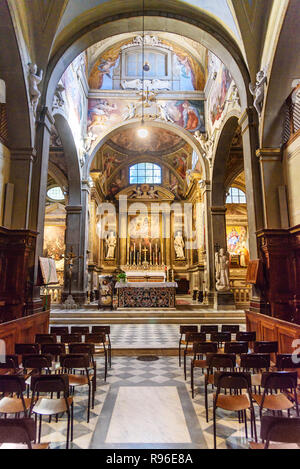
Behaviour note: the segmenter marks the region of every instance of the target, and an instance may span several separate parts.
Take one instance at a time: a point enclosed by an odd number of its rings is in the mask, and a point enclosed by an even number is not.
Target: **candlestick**
[[[158,263],[158,257],[157,254],[158,256],[157,247],[157,242],[155,245],[155,254],[156,266]]]
[[[136,248],[135,243],[134,241],[133,253],[134,265],[136,265],[136,254],[135,256],[136,252]]]
[[[141,266],[142,260],[142,245],[140,240],[139,245],[139,263]]]
[[[150,265],[152,265],[152,245],[150,241]]]

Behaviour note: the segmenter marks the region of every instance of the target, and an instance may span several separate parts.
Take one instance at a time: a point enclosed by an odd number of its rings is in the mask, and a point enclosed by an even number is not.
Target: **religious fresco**
[[[173,52],[173,76],[179,77],[179,81],[174,79],[173,86],[177,87],[176,91],[186,91],[203,90],[205,86],[205,74],[203,66],[186,51],[175,44],[165,40],[161,40],[155,36],[145,35],[145,46],[147,46],[147,39],[152,46],[151,39],[156,38],[155,43],[157,50],[165,48]],[[91,71],[88,82],[91,89],[101,89],[110,90],[114,89],[114,72],[119,78],[122,74],[119,69],[121,58],[122,50],[127,49],[133,46],[141,46],[137,38],[122,41],[116,44],[104,52],[96,61]],[[145,80],[155,78],[151,73],[151,69],[149,74],[145,76]],[[131,70],[127,70],[127,75],[132,75]],[[146,59],[151,61],[150,54]]]
[[[192,133],[198,131],[202,133],[205,132],[204,104],[204,101],[200,100],[179,100],[177,101],[160,101],[160,106],[162,106],[165,113],[165,120],[169,120],[169,122],[174,123],[185,129]]]
[[[72,131],[77,148],[80,146],[80,140],[85,130],[86,112],[86,99],[82,87],[80,79],[80,73],[86,73],[86,69],[87,65],[86,60],[86,54],[84,52],[78,56],[66,70],[62,76],[61,81],[65,89],[64,94],[66,99],[64,104],[66,113],[68,118],[68,122]]]
[[[61,226],[45,225],[44,232],[44,255],[47,257],[51,257],[57,261],[61,260],[63,254],[65,250],[65,226]]]
[[[216,77],[209,97],[208,104],[210,122],[213,127],[216,122],[220,120],[224,110],[226,102],[226,98],[231,84],[233,80],[228,70],[222,63],[220,60],[211,54],[210,56],[210,64],[209,69],[210,73],[216,72]]]
[[[108,144],[120,152],[127,153],[133,156],[145,153],[151,155],[171,153],[184,146],[187,143],[181,137],[169,130],[155,127],[151,127],[151,130],[147,139],[136,139],[136,129],[134,128],[127,129],[119,132],[110,138]]]
[[[133,118],[140,118],[141,114],[141,102],[132,102],[128,100],[121,100],[114,98],[110,99],[89,99],[88,110],[88,115],[87,130],[95,135],[99,137],[113,127],[123,122],[128,121]],[[152,103],[150,108],[145,107],[145,120],[148,116],[153,120],[161,120],[167,123],[173,123],[192,133],[197,131],[201,132],[205,132],[204,104],[203,100],[176,100],[172,101],[160,101],[157,103]],[[134,110],[131,115],[127,114],[130,107]]]
[[[227,248],[230,255],[234,255],[239,256],[240,264],[241,267],[246,267],[249,262],[248,237],[248,231],[246,226],[234,225],[226,225],[227,243]]]

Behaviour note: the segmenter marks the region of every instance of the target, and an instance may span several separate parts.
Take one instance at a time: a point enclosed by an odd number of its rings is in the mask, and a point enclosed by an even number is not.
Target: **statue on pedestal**
[[[178,231],[175,236],[174,241],[174,247],[176,255],[176,259],[185,259],[184,250],[184,243],[182,235],[183,234],[179,231]]]
[[[115,255],[116,239],[116,237],[113,231],[112,230],[106,239],[106,243],[107,249],[106,259],[114,259]]]
[[[216,290],[219,291],[229,291],[230,289],[229,276],[229,257],[228,252],[227,252],[222,248],[217,252],[215,254],[215,260],[216,282]]]

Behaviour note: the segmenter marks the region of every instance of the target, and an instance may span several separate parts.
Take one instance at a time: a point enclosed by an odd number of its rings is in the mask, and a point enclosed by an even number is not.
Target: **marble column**
[[[211,304],[213,300],[213,293],[215,289],[214,259],[213,235],[212,232],[212,224],[211,219],[212,217],[210,209],[211,205],[211,185],[210,181],[205,181],[202,185],[202,191],[204,207],[205,219],[205,250],[206,258],[205,263],[206,273],[205,278],[207,294],[207,298],[208,304]]]
[[[11,149],[10,181],[14,186],[14,199],[10,229],[28,229],[29,227],[30,206],[32,179],[33,164],[36,157],[36,150],[32,147],[27,149]]]
[[[88,214],[89,192],[89,187],[87,182],[83,181],[81,195],[82,204],[78,206],[67,206],[66,209],[67,214],[66,221],[66,255],[68,255],[72,246],[73,252],[77,258],[74,263],[72,278],[72,295],[75,301],[80,304],[84,303],[86,299],[86,293],[88,286],[87,250],[88,244]],[[69,289],[69,279],[67,265],[65,265],[65,274],[64,289],[62,299],[64,301],[68,295]]]
[[[266,148],[262,149],[258,149],[256,153],[259,160],[260,166],[262,186],[264,220],[264,229],[274,229],[287,228],[289,227],[288,218],[288,213],[286,199],[284,195],[280,198],[279,193],[280,188],[284,187],[282,156],[282,152],[280,148]]]
[[[42,304],[40,297],[39,274],[39,256],[42,256],[43,252],[44,228],[45,208],[47,187],[48,175],[48,167],[49,151],[51,128],[54,122],[53,118],[48,108],[42,108],[36,128],[36,157],[32,166],[31,187],[29,218],[29,228],[34,231],[38,232],[36,242],[34,255],[30,261],[29,273],[30,271],[29,289],[28,312],[36,312],[41,310]]]
[[[249,238],[249,243],[250,259],[258,259],[258,248],[256,234],[257,231],[263,228],[263,210],[261,182],[259,163],[256,154],[256,150],[258,147],[258,138],[257,125],[254,119],[254,110],[251,108],[247,108],[240,118],[239,123],[241,129],[243,144],[244,165],[248,216]]]
[[[128,227],[127,201],[127,197],[123,197],[121,196],[119,200],[119,264],[124,265],[129,264],[129,259],[127,259],[127,253],[128,249],[127,245]],[[141,252],[140,255],[141,257]]]
[[[247,203],[248,226],[249,238],[249,245],[250,259],[259,259],[259,252],[256,233],[263,228],[264,223],[263,218],[263,204],[261,178],[258,158],[255,153],[258,147],[258,125],[253,108],[247,108],[240,118],[239,123],[241,129],[243,144],[244,165]],[[265,310],[265,302],[262,296],[262,292],[253,286],[250,305],[250,310],[258,312]]]

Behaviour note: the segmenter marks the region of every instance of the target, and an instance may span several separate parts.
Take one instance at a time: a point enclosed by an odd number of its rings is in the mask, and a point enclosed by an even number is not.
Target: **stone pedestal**
[[[217,310],[235,310],[236,308],[234,299],[234,295],[232,292],[228,291],[229,292],[215,292],[214,295],[214,309]]]

